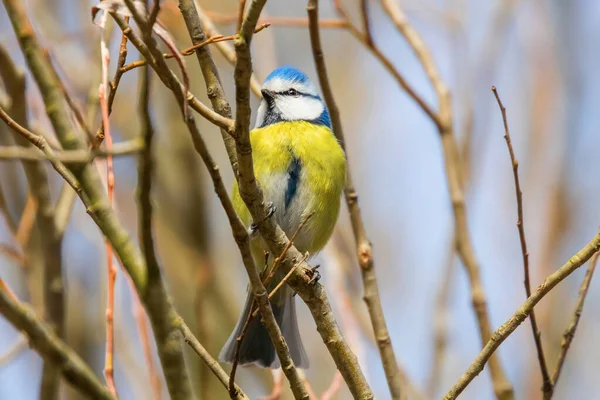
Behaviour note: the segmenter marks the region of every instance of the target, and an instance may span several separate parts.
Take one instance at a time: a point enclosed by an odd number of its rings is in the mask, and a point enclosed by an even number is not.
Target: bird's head
[[[284,66],[276,69],[266,78],[261,91],[263,97],[258,111],[256,124],[257,128],[284,121],[306,121],[331,128],[330,116],[325,105],[319,96],[316,87],[302,71],[290,66]]]

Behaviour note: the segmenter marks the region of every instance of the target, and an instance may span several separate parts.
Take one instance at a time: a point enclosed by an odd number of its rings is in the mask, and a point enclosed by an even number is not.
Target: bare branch
[[[389,0],[383,0],[383,6],[397,29],[405,38],[412,48],[426,73],[438,97],[439,111],[436,115],[431,117],[438,130],[441,140],[444,157],[446,178],[454,216],[454,232],[457,252],[466,269],[470,283],[473,308],[476,314],[482,343],[483,346],[491,337],[492,329],[483,286],[480,269],[470,237],[467,219],[463,182],[458,145],[455,138],[453,124],[452,106],[449,90],[441,78],[434,61],[427,47],[419,35],[409,23],[403,12],[396,3]],[[510,400],[514,398],[513,388],[506,375],[498,358],[494,356],[490,360],[490,371],[496,397],[502,400]]]
[[[555,272],[546,278],[533,294],[523,303],[511,317],[495,331],[483,349],[456,383],[444,397],[445,400],[456,399],[473,379],[482,371],[485,365],[496,350],[502,343],[529,315],[537,303],[558,284],[576,270],[584,264],[596,253],[600,250],[600,231],[591,241]]]
[[[556,363],[555,370],[552,376],[552,389],[554,390],[561,373],[568,350],[574,337],[583,308],[590,284],[591,280],[600,257],[600,253],[596,253],[590,261],[584,278],[581,284],[578,297],[572,318],[568,326],[563,335],[561,343],[561,349]],[[545,399],[548,399],[552,398],[553,392],[550,392]]]
[[[90,163],[96,158],[117,157],[134,155],[143,150],[143,142],[137,138],[120,143],[114,143],[111,151],[92,148],[91,150],[72,150],[68,151],[60,150],[54,152],[54,159],[65,164],[85,164]],[[35,148],[26,148],[19,146],[0,146],[0,160],[11,161],[36,161],[43,160],[50,161],[49,157]]]
[[[530,270],[529,267],[529,256],[525,233],[523,213],[523,204],[522,193],[520,185],[518,170],[519,165],[515,155],[510,136],[507,119],[506,110],[500,98],[495,85],[492,89],[501,111],[505,132],[504,136],[508,149],[513,169],[513,174],[517,203],[517,209],[518,217],[517,224],[519,235],[523,261],[524,273],[524,284],[527,297],[531,296]],[[553,385],[550,378],[541,340],[541,333],[540,333],[534,311],[532,309],[530,317],[534,340],[543,383],[542,390],[545,397],[553,391]]]
[[[364,299],[367,305],[377,343],[391,396],[394,399],[400,399],[402,395],[402,382],[382,306],[378,288],[372,253],[372,248],[365,229],[358,203],[358,198],[349,168],[347,166],[345,190],[345,196],[350,215],[364,289]],[[307,8],[310,23],[309,27],[313,54],[320,83],[329,112],[331,116],[334,133],[344,147],[345,140],[340,116],[328,78],[320,37],[318,21],[318,0],[309,0]],[[364,15],[365,21],[368,16]]]
[[[19,329],[26,333],[30,344],[45,360],[55,365],[69,383],[87,397],[91,399],[111,400],[115,399],[80,357],[58,337],[49,326],[38,319],[29,307],[15,300],[4,283],[0,279],[0,313]]]

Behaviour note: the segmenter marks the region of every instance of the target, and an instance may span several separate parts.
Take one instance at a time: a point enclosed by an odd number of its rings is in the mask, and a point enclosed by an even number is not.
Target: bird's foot
[[[259,224],[264,222],[267,219],[271,217],[275,214],[276,210],[276,208],[273,202],[268,202],[266,206],[266,217],[259,223],[257,223],[253,222],[250,226],[248,232],[251,238],[253,238],[257,236],[259,227]]]
[[[307,270],[306,271],[307,276],[308,275],[310,279],[308,283],[309,284],[314,284],[318,282],[320,280],[321,276],[318,270],[319,266],[321,265],[317,265]]]

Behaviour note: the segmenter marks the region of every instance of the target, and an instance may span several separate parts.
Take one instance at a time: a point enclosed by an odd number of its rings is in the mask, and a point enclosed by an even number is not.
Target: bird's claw
[[[266,206],[266,218],[270,218],[271,217],[275,214],[276,210],[276,208],[273,202],[268,202]]]
[[[317,265],[307,270],[306,269],[306,273],[310,278],[308,284],[314,284],[318,282],[320,280],[321,276],[318,270],[319,266],[321,265]]]
[[[276,208],[273,202],[268,202],[266,206],[266,216],[265,218],[261,223],[263,222],[274,215],[276,211]],[[258,223],[253,222],[250,226],[248,230],[248,232],[251,238],[252,238],[256,237],[258,233],[259,223]]]

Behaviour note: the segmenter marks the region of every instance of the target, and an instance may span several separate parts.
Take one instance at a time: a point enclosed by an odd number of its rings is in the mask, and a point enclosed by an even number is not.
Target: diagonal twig
[[[470,365],[466,371],[446,394],[443,400],[449,400],[456,399],[476,376],[482,371],[485,365],[496,350],[502,343],[529,315],[535,306],[547,294],[564,279],[584,264],[595,254],[600,250],[600,231],[592,240],[578,252],[574,255],[562,266],[552,274],[548,276],[540,286],[536,290],[517,310],[511,317],[495,331],[480,353]]]
[[[600,258],[600,253],[596,253],[589,262],[589,265],[580,287],[578,297],[572,318],[568,326],[563,335],[561,342],[561,348],[552,377],[552,389],[554,390],[561,373],[564,362],[577,328],[583,309],[584,303],[586,298],[593,274]],[[551,391],[545,399],[550,399],[554,393]]]

